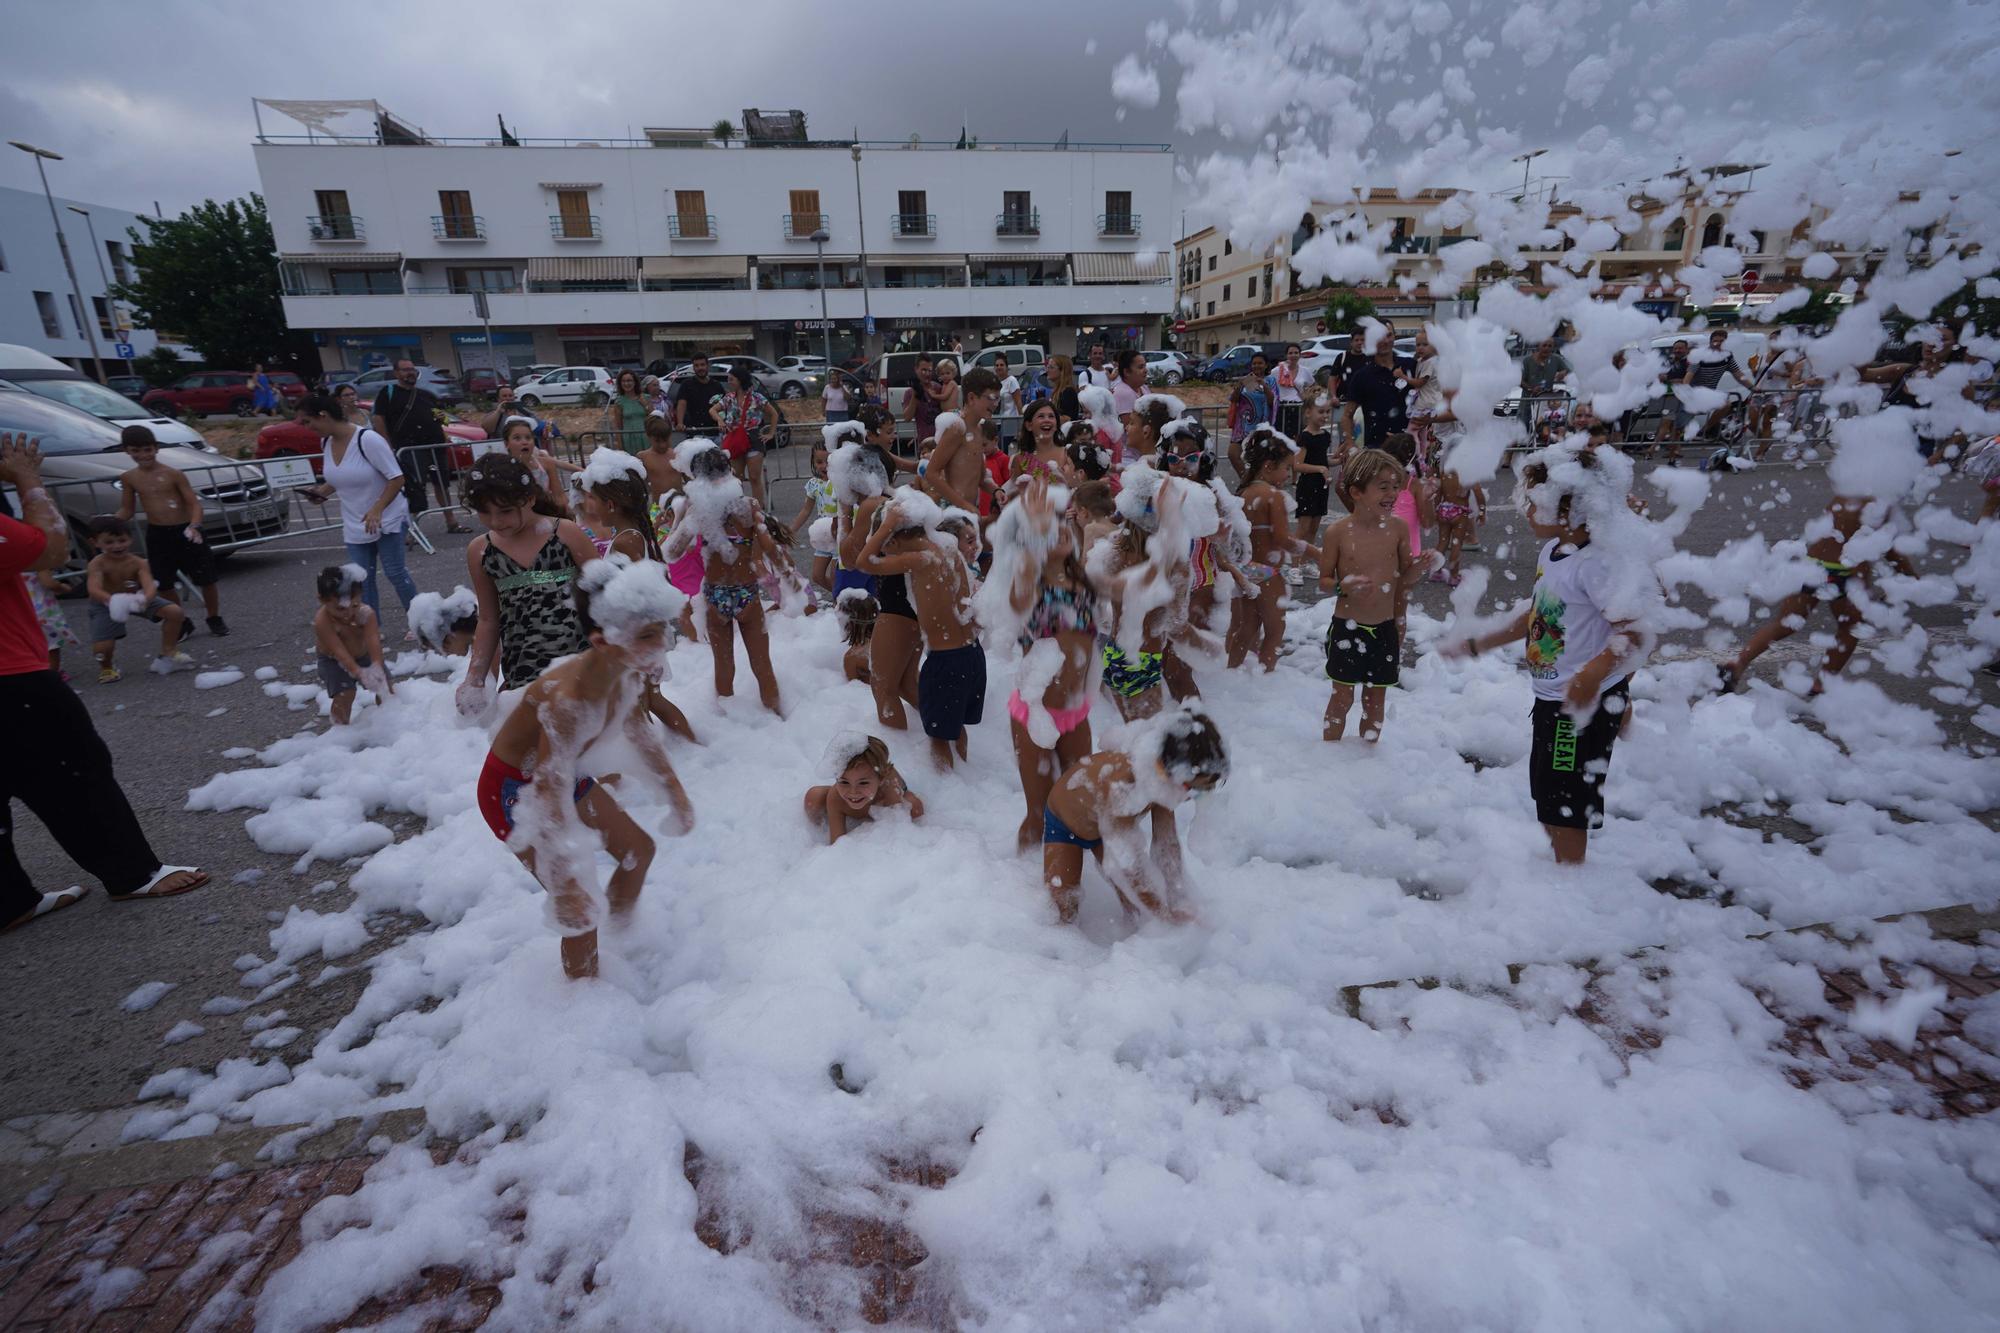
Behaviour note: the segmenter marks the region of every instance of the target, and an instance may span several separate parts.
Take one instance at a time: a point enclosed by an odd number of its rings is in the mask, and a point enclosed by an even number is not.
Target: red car
[[[253,456],[259,460],[291,456],[307,457],[310,461],[316,478],[320,478],[323,467],[323,442],[321,437],[309,427],[294,421],[279,420],[266,425],[258,432]],[[444,426],[447,439],[460,442],[478,441],[486,438],[485,432],[476,425],[454,422]],[[463,442],[450,450],[450,460],[454,468],[470,467],[473,457],[471,449]]]
[[[176,416],[190,411],[200,415],[234,414],[247,415],[252,409],[255,391],[252,374],[246,372],[206,371],[187,376],[171,387],[151,390],[141,398],[142,405],[158,413]],[[294,404],[305,396],[308,388],[300,377],[290,372],[267,372],[267,377],[285,402]]]

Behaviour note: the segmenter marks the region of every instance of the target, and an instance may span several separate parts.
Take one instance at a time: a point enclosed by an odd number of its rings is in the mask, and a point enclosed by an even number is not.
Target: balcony
[[[996,216],[996,235],[1021,237],[1040,236],[1039,209],[1034,209],[1027,212],[1002,212]]]
[[[788,212],[782,215],[783,239],[794,241],[811,241],[815,231],[830,231],[829,215],[822,213],[800,213]]]
[[[307,218],[310,238],[316,242],[360,242],[366,240],[364,218],[354,215],[314,215]]]
[[[902,213],[891,214],[890,229],[892,237],[907,239],[933,239],[937,233],[937,215],[928,213]]]
[[[1141,224],[1141,214],[1108,213],[1097,215],[1097,234],[1102,237],[1135,237],[1139,235]]]
[[[603,239],[599,215],[567,215],[559,214],[549,216],[552,237],[558,240],[593,241]]]
[[[486,237],[483,217],[468,215],[454,214],[450,215],[433,215],[431,219],[434,238],[447,241],[484,241]]]
[[[667,223],[669,238],[677,240],[713,240],[717,238],[716,217],[711,214],[693,215],[695,214],[669,214]]]

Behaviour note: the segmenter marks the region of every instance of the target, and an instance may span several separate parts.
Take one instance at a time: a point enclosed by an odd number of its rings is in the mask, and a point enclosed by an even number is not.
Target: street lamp
[[[116,316],[116,309],[104,263],[104,253],[94,233],[94,222],[89,210],[72,204],[65,206],[72,212],[84,217],[93,252],[100,272],[100,279],[106,294],[107,313],[115,331],[120,329]],[[125,365],[128,376],[133,373],[133,363],[131,357],[125,357]]]
[[[862,297],[864,309],[864,331],[861,351],[863,356],[870,355],[870,350],[866,340],[873,323],[870,301],[868,274],[869,270],[861,176],[862,149],[857,143],[851,146],[851,154],[854,167],[859,253],[862,277]]]
[[[827,230],[822,226],[815,229],[810,238],[815,245],[818,274],[818,283],[822,308],[822,325],[824,358],[827,376],[830,381],[833,371],[831,352],[830,322],[825,284],[824,255],[823,248],[826,241],[830,238]]]
[[[61,254],[76,302],[78,319],[83,322],[91,351],[97,378],[101,384],[105,377],[94,329],[94,318],[85,318],[86,308],[67,243],[46,177],[43,159],[62,160],[63,155],[19,141],[9,141],[10,145],[35,157],[57,237]]]

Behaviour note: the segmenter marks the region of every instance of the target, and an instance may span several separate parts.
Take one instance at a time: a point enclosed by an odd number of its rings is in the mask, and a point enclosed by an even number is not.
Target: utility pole
[[[77,305],[77,318],[83,323],[98,381],[102,383],[105,377],[95,333],[95,320],[86,307],[65,235],[56,210],[43,165],[43,159],[63,160],[62,155],[19,141],[9,141],[10,145],[35,157],[65,267]]]
[[[865,212],[863,202],[861,179],[861,164],[862,150],[857,142],[851,149],[855,178],[859,250],[863,283],[864,324],[861,348],[864,359],[870,354],[867,331],[872,323],[872,313],[869,296],[869,271],[865,237]]]
[[[823,352],[828,380],[835,373],[831,355],[831,329],[825,285],[824,244],[829,238],[829,232],[823,227],[817,227],[811,235],[811,239],[815,245],[822,315]]]
[[[1548,152],[1547,148],[1541,148],[1519,155],[1510,160],[1522,162],[1524,171],[1521,198],[1524,203],[1528,194],[1530,165],[1534,159]]]
[[[106,292],[107,313],[111,316],[114,333],[118,334],[117,342],[128,342],[117,319],[116,307],[104,263],[104,253],[95,236],[92,215],[87,209],[74,205],[67,205],[69,210],[84,217],[100,273],[100,280]],[[134,373],[133,360],[129,357],[124,359],[127,375]]]

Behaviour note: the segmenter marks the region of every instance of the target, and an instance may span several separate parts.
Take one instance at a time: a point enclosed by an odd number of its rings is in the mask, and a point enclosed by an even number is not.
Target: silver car
[[[118,512],[124,497],[118,478],[133,466],[120,447],[120,429],[94,416],[17,389],[0,389],[0,433],[24,434],[36,441],[43,457],[42,477],[54,501],[70,524],[73,550],[69,569],[80,569],[89,559],[88,524],[92,516]],[[184,447],[161,447],[158,460],[187,474],[203,508],[202,531],[205,543],[218,552],[226,552],[257,538],[282,534],[289,524],[289,498],[272,488],[261,465],[221,459],[216,454]],[[135,547],[143,550],[144,520],[135,517]],[[20,513],[19,501],[9,493],[10,512]]]

